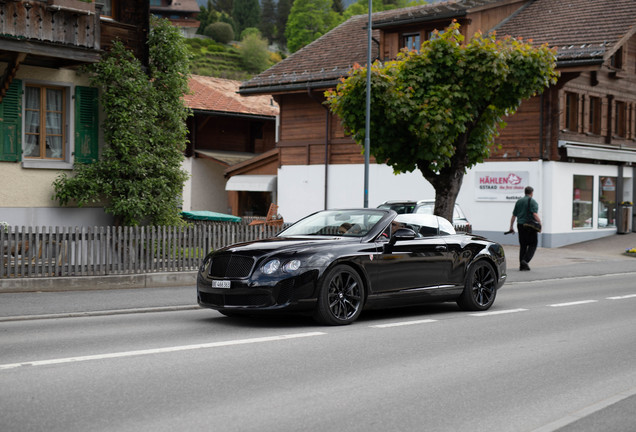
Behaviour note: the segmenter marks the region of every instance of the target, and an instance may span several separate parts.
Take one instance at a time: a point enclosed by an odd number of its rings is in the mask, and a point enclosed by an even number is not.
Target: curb
[[[71,318],[86,317],[119,315],[145,313],[181,311],[188,310],[196,310],[202,308],[196,304],[191,306],[174,306],[147,308],[137,308],[82,312],[74,312],[39,315],[23,315],[0,317],[0,322],[22,321],[64,318]]]
[[[114,289],[126,289],[149,288],[179,286],[196,286],[196,270],[187,272],[175,272],[122,275],[94,276],[25,278],[5,279],[0,280],[0,293],[46,292],[99,290]]]

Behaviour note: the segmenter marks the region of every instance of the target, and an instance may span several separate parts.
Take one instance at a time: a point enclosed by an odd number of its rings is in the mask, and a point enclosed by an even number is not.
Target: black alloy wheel
[[[329,271],[326,275],[321,289],[319,295],[317,308],[314,316],[317,321],[324,324],[333,325],[345,325],[354,322],[358,317],[362,310],[364,295],[364,289],[362,280],[357,272],[347,265],[338,265]]]
[[[496,295],[496,291],[497,279],[496,274],[491,264],[483,260],[474,263],[467,275],[464,290],[457,302],[462,309],[470,311],[481,311],[489,309],[494,302]]]

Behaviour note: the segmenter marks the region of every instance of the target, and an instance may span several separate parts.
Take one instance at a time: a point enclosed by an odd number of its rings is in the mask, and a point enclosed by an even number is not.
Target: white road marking
[[[582,300],[584,301],[580,301],[572,302],[555,304],[547,305],[550,307],[565,307],[569,306],[586,304],[599,302],[596,300]]]
[[[519,309],[515,309],[496,311],[483,312],[477,313],[472,313],[468,315],[475,316],[479,316],[477,317],[485,316],[498,315],[502,314],[515,313],[525,311],[529,310],[528,309],[518,308]]]
[[[612,297],[608,297],[605,299],[610,300],[617,300],[631,298],[635,298],[636,296],[636,294],[632,294],[630,295],[618,296]]]
[[[388,328],[402,326],[414,325],[421,324],[436,322],[437,322],[437,320],[427,319],[423,320],[407,321],[384,324],[374,325],[373,325],[369,327],[376,328]]]
[[[176,352],[191,350],[215,348],[238,345],[278,341],[299,338],[318,336],[328,334],[323,332],[308,332],[306,333],[301,333],[275,336],[234,340],[218,342],[161,348],[111,353],[45,360],[24,362],[0,365],[0,370],[16,368],[26,366],[40,366],[80,362],[84,361],[108,359],[147,355]]]

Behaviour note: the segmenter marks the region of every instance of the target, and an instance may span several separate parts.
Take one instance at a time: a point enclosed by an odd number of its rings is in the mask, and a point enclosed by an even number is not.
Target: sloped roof
[[[275,117],[279,112],[279,106],[270,95],[258,96],[242,96],[237,93],[241,82],[219,78],[196,75],[192,75],[189,81],[189,87],[192,93],[185,96],[184,98],[188,107],[194,110],[208,111],[212,112]]]
[[[547,43],[558,48],[557,58],[560,66],[565,66],[572,62],[598,62],[612,54],[618,44],[636,32],[636,0],[530,0],[527,4],[495,28],[499,36],[509,35],[533,40],[535,44]],[[262,94],[316,88],[334,87],[339,78],[346,75],[354,64],[366,65],[367,31],[368,15],[359,15],[351,18],[310,44],[240,86],[241,94]],[[506,0],[455,0],[375,13],[372,16],[375,41],[380,38],[379,28],[391,27],[446,18],[458,18],[473,12],[506,3]],[[377,43],[372,44],[372,58],[377,58],[379,48]]]
[[[200,12],[200,8],[196,0],[172,0],[169,5],[161,6],[156,6],[150,5],[150,10],[160,12],[158,11],[167,12]]]
[[[358,15],[352,17],[329,32],[252,79],[242,84],[239,91],[243,94],[272,92],[308,88],[323,88],[332,86],[357,63],[363,65],[367,62],[367,33],[368,15]],[[373,31],[372,37],[377,41],[380,36],[379,28],[464,16],[472,10],[486,8],[501,3],[506,3],[511,0],[453,0],[444,2],[422,5],[406,8],[372,13]],[[373,42],[372,47],[372,59],[377,58],[379,53],[378,43]]]
[[[535,0],[520,10],[496,28],[497,34],[521,37],[525,40],[532,39],[533,45],[546,43],[551,47],[557,47],[557,60],[562,66],[568,62],[599,62],[609,57],[619,46],[636,32],[636,0]]]

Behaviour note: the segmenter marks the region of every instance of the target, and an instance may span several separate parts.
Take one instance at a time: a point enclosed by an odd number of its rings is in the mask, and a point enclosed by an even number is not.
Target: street
[[[494,307],[486,313],[463,313],[453,304],[363,313],[359,321],[346,327],[322,327],[305,317],[227,318],[214,311],[194,308],[195,288],[179,288],[171,298],[167,292],[145,304],[141,299],[155,290],[99,291],[99,302],[86,307],[92,315],[62,314],[64,308],[53,304],[55,296],[86,298],[80,293],[40,293],[0,294],[0,301],[33,303],[38,298],[47,300],[57,315],[44,318],[0,321],[0,430],[5,431],[204,431],[390,431],[632,431],[636,422],[636,313],[635,272],[621,274],[509,283],[500,292]],[[132,296],[133,313],[99,314],[99,310],[122,311],[125,296]]]

